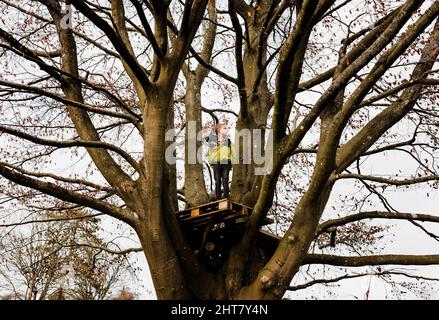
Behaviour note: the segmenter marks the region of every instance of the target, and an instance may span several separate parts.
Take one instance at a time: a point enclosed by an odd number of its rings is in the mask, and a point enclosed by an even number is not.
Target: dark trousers
[[[231,164],[214,164],[213,163],[212,168],[214,172],[215,186],[215,190],[216,198],[217,200],[222,198],[221,188],[221,184],[222,184],[224,192],[223,198],[224,197],[228,197],[229,195],[229,173],[231,169]]]

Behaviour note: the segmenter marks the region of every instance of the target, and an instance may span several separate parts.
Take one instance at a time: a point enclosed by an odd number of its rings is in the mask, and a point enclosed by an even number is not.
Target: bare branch
[[[88,141],[68,140],[64,141],[50,140],[33,136],[24,132],[10,128],[0,125],[0,132],[2,132],[16,136],[32,142],[38,144],[56,147],[59,148],[82,147],[91,148],[101,148],[110,150],[117,153],[121,156],[137,171],[139,171],[139,166],[137,162],[126,152],[120,148],[112,144],[100,141]]]
[[[415,97],[419,96],[423,86],[421,83],[410,87],[404,90],[400,98],[379,114],[373,119],[357,134],[337,152],[337,171],[340,172],[346,168],[371,146],[385,132],[404,117],[415,105]],[[436,18],[439,11],[439,4],[437,1],[417,22],[413,27],[411,32],[407,33],[404,37],[383,55],[380,60],[385,60],[387,65],[391,61],[397,59],[397,53],[402,53],[408,46],[411,38],[412,40]],[[439,20],[437,20],[433,31],[428,42],[424,48],[419,62],[412,73],[411,79],[417,79],[426,75],[432,68],[439,53]],[[352,109],[356,103],[355,98],[351,97],[348,102]],[[374,67],[381,70],[378,74],[383,73],[382,61]],[[373,77],[377,77],[376,73]]]
[[[101,213],[99,214],[95,214],[79,216],[75,217],[55,218],[39,220],[35,220],[23,221],[14,223],[4,224],[0,224],[0,228],[3,227],[5,228],[8,227],[20,226],[28,224],[41,223],[57,222],[62,221],[78,220],[87,219],[98,217],[104,215]]]
[[[242,45],[243,39],[242,29],[236,14],[236,10],[234,7],[234,0],[229,0],[229,12],[232,23],[234,29],[236,34],[235,45],[235,56],[237,72],[237,84],[239,93],[240,103],[240,112],[243,119],[246,119],[248,116],[247,93],[245,82],[245,75],[243,63],[242,49]]]
[[[402,84],[394,87],[371,98],[363,101],[359,106],[359,108],[370,105],[375,102],[388,97],[397,93],[402,90],[410,87],[417,84],[434,85],[439,85],[439,79],[427,79],[424,77],[420,78],[405,82]]]
[[[106,115],[118,118],[129,120],[131,123],[136,124],[139,122],[139,118],[130,115],[112,111],[90,106],[79,102],[68,99],[57,94],[42,89],[38,87],[9,82],[0,80],[0,85],[18,89],[42,95],[50,98],[69,106],[99,114]]]
[[[173,49],[170,56],[170,60],[173,61],[174,66],[178,66],[178,70],[182,64],[187,53],[191,46],[190,45],[201,22],[208,0],[193,0],[186,4],[181,25],[175,41]],[[166,11],[165,14],[166,17]]]
[[[233,0],[233,6],[234,6],[236,11],[244,20],[247,19],[249,10],[250,11],[254,9],[243,0]]]
[[[12,165],[11,164],[3,163],[4,165],[9,167],[10,168],[26,175],[31,176],[42,178],[49,178],[63,182],[67,183],[71,183],[83,186],[87,186],[95,189],[98,191],[103,191],[111,193],[115,192],[112,188],[99,185],[83,179],[76,179],[63,177],[56,175],[52,173],[42,172],[33,172],[23,169],[23,168]]]
[[[329,220],[324,222],[325,223],[320,224],[316,232],[316,236],[324,232],[333,227],[341,226],[350,223],[366,219],[395,219],[402,220],[432,222],[439,223],[439,216],[431,215],[429,214],[411,213],[395,212],[381,211],[372,211],[368,212],[362,212],[355,214],[349,215],[345,217],[334,219]]]
[[[66,82],[62,78],[60,74],[60,70],[54,67],[47,64],[30,49],[23,45],[11,35],[7,32],[0,27],[0,38],[4,39],[7,42],[12,46],[8,47],[0,43],[0,47],[4,47],[20,56],[22,56],[27,59],[31,61],[36,63],[41,69],[56,79],[61,83]]]
[[[366,180],[382,183],[394,185],[398,186],[402,186],[421,183],[430,181],[439,180],[439,175],[433,175],[401,180],[386,178],[369,175],[356,174],[352,173],[346,174],[338,174],[334,176],[334,180],[345,179],[350,178]]]
[[[189,50],[190,54],[194,57],[201,66],[220,76],[221,77],[230,82],[235,84],[239,83],[237,79],[216,68],[203,59],[202,58],[195,49],[191,46],[190,45]],[[173,23],[173,22],[168,19],[167,20],[167,25],[174,35],[176,35],[179,33],[178,29]]]
[[[150,86],[150,82],[148,76],[144,71],[142,67],[132,55],[124,44],[120,37],[108,23],[104,19],[99,16],[87,5],[83,1],[77,0],[71,0],[70,2],[85,16],[107,35],[109,39],[124,61],[128,64],[135,75],[142,84],[146,88]]]
[[[48,51],[38,50],[33,50],[33,52],[36,56],[50,58],[59,57],[61,54],[61,50]]]
[[[135,7],[143,27],[146,33],[147,37],[151,44],[155,54],[156,54],[159,59],[163,59],[164,55],[158,44],[156,39],[150,26],[145,15],[142,5],[138,0],[130,0],[131,2]]]
[[[124,255],[135,252],[142,252],[144,248],[130,248],[122,250],[113,250],[106,247],[93,245],[89,244],[81,243],[61,244],[60,242],[60,244],[62,248],[76,247],[85,247],[98,250],[107,252],[111,254]]]
[[[214,109],[210,109],[203,107],[201,109],[202,111],[210,114],[214,112],[218,112],[229,113],[233,115],[238,118],[239,117],[238,114],[233,111],[225,109],[220,109],[218,108]]]
[[[352,274],[346,274],[335,278],[329,279],[315,279],[306,283],[298,285],[288,287],[288,290],[292,291],[296,291],[304,289],[317,284],[324,284],[335,283],[341,281],[341,280],[350,279],[367,276],[377,276],[391,274],[391,272],[376,272],[378,273],[370,272],[366,272],[368,273]]]
[[[0,161],[0,175],[20,185],[34,189],[59,199],[62,200],[86,206],[126,222],[131,225],[135,222],[135,217],[128,210],[119,208],[101,200],[96,199],[86,195],[71,191],[53,183],[43,181],[29,177],[9,168]]]
[[[379,265],[435,265],[439,264],[439,255],[384,255],[362,256],[355,257],[349,256],[342,256],[319,254],[310,254],[304,259],[303,264],[323,264],[348,267],[355,267]]]
[[[215,0],[209,0],[208,5],[209,24],[206,30],[204,35],[204,39],[203,48],[200,55],[201,60],[208,62],[211,61],[213,48],[215,43],[217,16],[215,4],[216,4]],[[200,78],[204,80],[208,73],[209,69],[204,67],[203,65],[199,64],[196,69],[195,72]]]
[[[335,283],[346,279],[350,279],[367,276],[373,276],[396,275],[403,276],[420,280],[433,281],[439,281],[439,279],[408,274],[406,273],[389,270],[388,271],[378,272],[370,272],[355,274],[346,274],[335,278],[329,279],[315,279],[309,282],[295,286],[291,286],[287,289],[291,291],[296,291],[301,290],[307,288],[316,284],[322,284]]]

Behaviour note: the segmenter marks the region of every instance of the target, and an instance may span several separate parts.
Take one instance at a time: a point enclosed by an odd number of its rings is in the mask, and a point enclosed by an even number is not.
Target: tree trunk
[[[248,91],[247,98],[247,104],[248,108],[246,118],[240,113],[237,123],[236,128],[238,134],[244,132],[244,130],[249,130],[251,142],[248,146],[251,158],[251,163],[242,163],[243,157],[243,148],[246,147],[245,140],[238,135],[235,136],[235,141],[238,145],[238,151],[237,156],[240,163],[233,165],[232,194],[232,198],[239,202],[253,207],[257,200],[260,190],[260,185],[262,180],[255,175],[255,170],[259,165],[254,162],[254,147],[253,134],[254,130],[261,130],[261,140],[265,142],[265,135],[268,115],[272,106],[272,96],[268,89],[266,72],[261,70],[261,64],[266,63],[266,52],[263,51],[259,62],[258,59],[258,43],[259,45],[261,27],[257,25],[249,28],[252,41],[248,42],[254,47],[247,47],[244,53],[243,62],[245,78],[245,84]],[[264,143],[262,143],[260,152],[264,157]],[[259,85],[253,90],[257,81],[259,81]]]
[[[169,186],[164,186],[164,172],[166,168],[165,157],[165,133],[167,128],[170,96],[166,91],[157,89],[153,95],[148,98],[149,103],[143,109],[143,114],[147,127],[144,132],[144,155],[141,176],[138,181],[138,194],[136,206],[139,219],[136,229],[147,259],[158,299],[189,299],[190,295],[184,284],[184,278],[171,240],[169,236],[165,221],[165,212],[163,202],[163,193]]]
[[[193,73],[189,71],[186,77],[187,83],[187,88],[185,97],[186,115],[185,138],[185,184],[184,193],[187,207],[192,207],[207,203],[209,199],[205,184],[203,168],[203,162],[198,160],[197,157],[202,160],[204,155],[202,154],[198,157],[197,152],[198,150],[202,151],[202,141],[198,141],[197,134],[202,131],[201,118],[201,91],[201,84],[197,83],[198,77]]]

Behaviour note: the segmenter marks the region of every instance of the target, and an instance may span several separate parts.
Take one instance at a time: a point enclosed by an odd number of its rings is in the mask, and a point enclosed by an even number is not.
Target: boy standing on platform
[[[231,169],[232,153],[232,143],[228,136],[227,127],[225,123],[218,123],[207,139],[208,145],[208,151],[207,155],[208,161],[214,173],[215,185],[215,192],[216,200],[229,197],[229,173]],[[223,187],[223,195],[221,191],[221,184]]]

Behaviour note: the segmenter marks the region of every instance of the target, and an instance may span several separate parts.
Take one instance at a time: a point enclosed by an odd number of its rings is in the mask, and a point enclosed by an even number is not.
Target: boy
[[[231,169],[232,149],[231,141],[228,137],[226,124],[220,123],[214,127],[214,130],[207,139],[208,143],[208,161],[214,172],[216,201],[222,198],[221,185],[223,186],[224,192],[223,198],[227,198],[229,195],[229,173]]]

